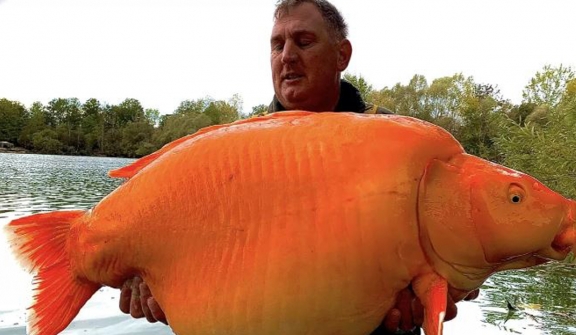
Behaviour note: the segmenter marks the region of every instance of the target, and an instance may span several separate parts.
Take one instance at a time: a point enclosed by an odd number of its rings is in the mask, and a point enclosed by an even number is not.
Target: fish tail
[[[6,226],[11,247],[20,263],[30,272],[36,273],[33,280],[34,288],[34,296],[30,314],[28,318],[28,333],[34,335],[54,335],[65,329],[78,313],[80,309],[102,285],[78,278],[73,272],[70,262],[70,256],[67,245],[72,223],[84,215],[84,211],[59,211],[48,213],[32,215],[14,220]]]

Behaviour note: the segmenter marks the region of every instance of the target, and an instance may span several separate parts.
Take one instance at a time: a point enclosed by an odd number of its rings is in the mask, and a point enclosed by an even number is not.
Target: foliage
[[[505,119],[505,114],[511,107],[510,103],[506,101],[501,97],[498,89],[490,84],[475,84],[472,91],[462,99],[462,104],[459,111],[460,124],[456,136],[468,153],[496,162],[501,162],[501,154],[495,145],[495,139],[499,137],[502,131],[501,124],[501,120]]]
[[[242,100],[237,94],[227,101],[208,98],[183,101],[174,114],[160,116],[159,111],[155,109],[145,109],[138,100],[129,98],[116,105],[103,104],[95,98],[87,99],[83,104],[76,98],[57,98],[50,101],[45,105],[39,102],[33,103],[29,110],[18,102],[0,98],[0,140],[8,141],[35,152],[49,154],[100,155],[110,156],[139,157],[152,153],[166,143],[210,125],[235,121],[239,118],[239,111],[242,107]]]
[[[33,134],[32,139],[32,143],[37,152],[47,154],[61,154],[63,145],[57,138],[57,133],[50,129],[45,129],[37,133]]]
[[[385,107],[399,114],[411,116],[428,121],[432,120],[431,114],[428,107],[428,99],[427,92],[429,88],[428,84],[424,76],[419,75],[415,75],[410,81],[408,85],[404,86],[399,83],[390,89],[386,87],[379,91],[373,91],[368,94],[368,101],[377,105]]]
[[[7,141],[14,144],[17,143],[18,137],[28,118],[28,112],[22,104],[5,99],[0,99],[0,141]]]
[[[497,139],[497,145],[504,154],[504,164],[532,175],[551,188],[570,198],[576,197],[576,153],[574,149],[576,145],[576,99],[573,99],[573,93],[567,87],[560,100],[555,108],[548,105],[535,107],[532,113],[527,116],[525,124],[521,125],[509,118],[505,125],[508,132]]]
[[[122,155],[126,157],[135,157],[154,152],[152,144],[149,141],[152,137],[154,130],[153,126],[149,122],[143,121],[137,121],[129,122],[122,130],[121,145]]]
[[[266,115],[268,112],[268,105],[261,104],[252,107],[252,111],[248,114],[246,114],[242,115],[242,118],[249,118]]]
[[[232,122],[239,119],[242,102],[239,96],[236,95],[227,101],[220,100],[218,101],[208,97],[201,99],[183,101],[176,110],[174,114],[165,115],[160,118],[159,127],[153,136],[153,142],[158,148],[165,144],[183,136],[193,133],[202,128],[212,125]]]
[[[509,113],[508,112],[508,117],[512,120],[518,125],[520,126],[524,126],[525,124],[526,119],[534,110],[537,106],[535,103],[529,103],[525,102],[517,106],[513,106]]]
[[[542,72],[537,72],[530,82],[525,88],[523,92],[523,98],[525,102],[532,103],[539,105],[547,105],[551,107],[556,107],[560,102],[569,82],[575,78],[575,72],[569,67],[564,67],[561,65],[558,67],[553,67],[549,65],[545,65]]]
[[[46,119],[47,118],[46,113],[45,107],[39,102],[32,103],[29,113],[29,117],[26,121],[21,131],[18,139],[18,143],[23,147],[29,149],[33,149],[33,135],[40,132],[46,128],[47,128]]]

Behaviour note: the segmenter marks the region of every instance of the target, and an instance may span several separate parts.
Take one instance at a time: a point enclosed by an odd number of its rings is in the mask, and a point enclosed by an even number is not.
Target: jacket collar
[[[340,96],[337,105],[335,109],[336,112],[345,111],[360,112],[366,109],[366,105],[361,96],[360,92],[351,84],[345,80],[341,80],[340,89]],[[268,113],[276,112],[285,111],[286,109],[278,100],[275,95],[268,109]]]

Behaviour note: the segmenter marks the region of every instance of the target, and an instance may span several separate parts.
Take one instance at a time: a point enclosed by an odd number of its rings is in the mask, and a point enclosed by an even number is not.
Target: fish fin
[[[30,272],[36,272],[33,281],[35,293],[28,321],[28,334],[54,335],[65,329],[88,300],[101,286],[78,278],[71,270],[67,242],[71,224],[83,215],[84,211],[61,211],[51,213],[37,214],[14,220],[5,227],[9,237],[10,245],[21,264]]]
[[[143,157],[128,165],[117,169],[111,170],[108,173],[109,176],[113,178],[130,178],[132,177],[145,167],[167,152],[170,151],[177,146],[186,141],[192,137],[197,136],[197,132],[196,134],[188,135],[173,141],[165,145],[160,149],[148,155]]]
[[[447,304],[448,285],[446,280],[435,273],[429,273],[416,278],[412,284],[415,293],[422,303],[424,307],[424,321],[423,326],[425,334],[430,335],[442,335],[443,331],[443,322],[445,317]]]
[[[293,111],[288,112],[274,113],[237,121],[227,124],[209,126],[201,129],[193,134],[187,135],[168,143],[158,150],[148,155],[143,157],[128,165],[108,172],[108,176],[115,178],[131,178],[144,168],[164,154],[172,150],[181,144],[199,136],[216,130],[233,126],[250,123],[255,123],[271,119],[275,119],[299,116],[306,116],[315,112]]]

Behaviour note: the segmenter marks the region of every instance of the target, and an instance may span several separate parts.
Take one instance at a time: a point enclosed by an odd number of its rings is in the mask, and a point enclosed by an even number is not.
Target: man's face
[[[322,17],[319,11],[313,4],[304,3],[290,10],[274,22],[271,39],[271,59],[272,77],[276,96],[282,105],[287,109],[300,109],[312,111],[326,111],[334,109],[338,101],[340,72],[346,69],[352,52],[350,43],[346,39],[339,41],[331,35],[327,24]]]

